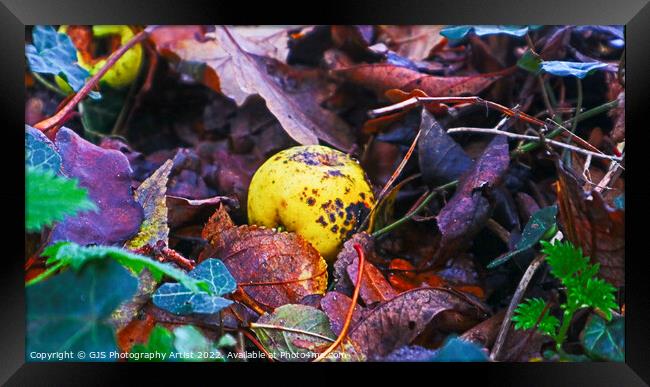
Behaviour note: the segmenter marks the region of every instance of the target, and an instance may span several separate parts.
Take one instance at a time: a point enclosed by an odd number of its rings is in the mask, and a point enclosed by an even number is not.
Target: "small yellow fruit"
[[[130,85],[136,79],[143,61],[143,47],[139,44],[137,44],[128,50],[107,72],[100,81],[116,89],[122,88]],[[136,35],[128,25],[94,25],[92,28],[92,37],[99,38],[115,35],[120,36],[120,44],[124,45]],[[77,49],[77,57],[79,66],[83,68],[89,72],[91,76],[98,72],[107,62],[108,55],[104,58],[89,58]],[[72,90],[62,78],[57,77],[56,82],[63,91],[72,92]],[[59,33],[67,33],[69,27],[63,24],[59,29]]]
[[[335,257],[343,242],[355,232],[358,224],[368,214],[374,203],[372,190],[360,165],[346,154],[324,146],[312,145],[294,147],[281,151],[266,161],[255,173],[250,184],[248,196],[248,215],[249,223],[270,227],[282,227],[288,231],[296,232],[312,244],[327,261],[331,262]]]

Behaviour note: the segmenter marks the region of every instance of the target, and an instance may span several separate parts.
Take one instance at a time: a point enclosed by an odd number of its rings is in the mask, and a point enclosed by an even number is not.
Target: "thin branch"
[[[339,335],[334,343],[333,343],[313,361],[317,362],[326,358],[329,354],[341,344],[346,337],[352,320],[353,315],[358,299],[360,291],[362,278],[363,278],[365,263],[365,255],[360,244],[356,243],[353,246],[357,253],[359,260],[359,266],[357,276],[355,283],[355,287],[349,308],[348,309],[344,324]]]
[[[512,298],[501,326],[494,346],[491,353],[490,358],[494,361],[498,360],[501,351],[505,342],[507,335],[515,309],[519,304],[534,274],[544,261],[545,255],[539,254],[529,265],[521,280]]]
[[[131,39],[111,54],[102,68],[86,82],[86,83],[74,96],[68,103],[53,116],[34,125],[35,128],[44,131],[56,126],[62,125],[79,102],[84,99],[97,84],[100,80],[109,70],[128,50],[148,37],[151,32],[159,26],[150,26],[137,34]]]
[[[488,128],[479,128],[461,127],[459,128],[452,128],[447,130],[447,133],[462,133],[466,132],[473,133],[480,133],[496,135],[501,135],[513,138],[523,139],[541,142],[539,137],[514,133]],[[553,140],[545,139],[545,142],[555,146],[563,148],[594,157],[602,158],[620,162],[622,159],[621,157],[608,155],[594,152],[568,144]]]

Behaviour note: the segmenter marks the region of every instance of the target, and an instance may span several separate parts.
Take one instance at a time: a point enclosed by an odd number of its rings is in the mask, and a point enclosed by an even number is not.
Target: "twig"
[[[488,128],[478,128],[462,127],[460,128],[452,128],[447,130],[447,133],[461,133],[465,132],[490,134],[497,135],[501,135],[513,138],[523,139],[541,142],[540,138],[535,136],[525,135]],[[545,139],[544,142],[583,154],[615,161],[622,161],[622,157],[608,155],[594,152],[568,144],[553,140]]]
[[[64,123],[67,117],[81,100],[83,100],[98,83],[99,81],[118,60],[131,48],[148,37],[151,32],[159,26],[150,26],[137,34],[125,44],[111,54],[102,68],[86,82],[86,83],[74,96],[66,105],[53,116],[34,125],[35,128],[45,131],[53,127],[61,125]]]
[[[509,242],[510,238],[510,234],[504,227],[494,220],[495,219],[489,218],[486,224],[486,227],[496,235],[500,239],[507,245]]]
[[[501,326],[494,346],[491,353],[490,358],[494,361],[498,360],[501,350],[505,342],[514,312],[521,300],[532,278],[536,271],[543,262],[545,257],[543,254],[539,254],[529,265],[520,282],[512,298]]]
[[[333,343],[313,361],[317,362],[323,360],[335,349],[341,344],[347,335],[352,319],[353,315],[359,296],[365,263],[365,255],[360,244],[356,243],[353,246],[357,253],[359,260],[359,266],[357,276],[355,283],[355,287],[351,301],[344,324],[339,335],[334,343]]]
[[[267,351],[265,347],[250,333],[246,330],[242,329],[241,331],[260,351],[264,353],[269,361],[274,362],[275,360],[273,355]]]

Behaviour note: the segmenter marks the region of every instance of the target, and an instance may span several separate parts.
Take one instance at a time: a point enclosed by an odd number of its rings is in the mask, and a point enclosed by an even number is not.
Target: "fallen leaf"
[[[327,316],[321,311],[313,307],[299,304],[287,304],[277,308],[270,314],[265,314],[258,319],[257,323],[274,326],[278,328],[269,328],[252,326],[253,330],[266,349],[279,361],[308,361],[314,359],[315,350],[332,343],[336,337],[332,331]],[[281,328],[295,329],[306,332],[308,334],[285,330]]]
[[[490,199],[490,191],[499,185],[508,167],[510,161],[506,136],[495,136],[486,149],[481,157],[477,160],[469,171],[461,177],[457,191],[440,212],[436,218],[441,237],[439,248],[434,258],[434,264],[441,264],[465,247],[470,240],[483,228],[491,213],[494,201]]]
[[[82,245],[94,244],[109,245],[120,245],[137,233],[143,218],[143,208],[134,200],[131,185],[131,169],[125,156],[118,151],[103,149],[83,139],[70,129],[62,128],[57,132],[55,143],[63,160],[63,173],[68,176],[78,178],[80,186],[87,188],[91,200],[97,204],[98,212],[80,214],[75,217],[69,217],[54,227],[51,242],[63,240],[76,242]]]
[[[386,356],[394,350],[410,343],[421,333],[425,330],[435,317],[446,311],[453,311],[472,318],[478,321],[484,318],[484,312],[479,310],[476,306],[452,292],[443,289],[423,288],[403,293],[388,302],[381,304],[370,312],[367,317],[356,325],[349,334],[353,346],[370,359]]]
[[[625,211],[609,205],[603,198],[600,193],[592,190],[582,190],[583,182],[570,171],[558,160],[556,164],[559,179],[557,188],[560,224],[567,239],[578,247],[582,248],[585,256],[589,256],[592,261],[601,265],[599,275],[616,286],[622,286],[625,282]]]
[[[503,76],[504,72],[491,73],[466,76],[454,76],[446,77],[426,75],[407,68],[388,64],[363,64],[335,71],[335,73],[348,81],[364,87],[373,91],[379,96],[383,96],[385,92],[391,89],[399,89],[405,92],[409,92],[418,88],[431,97],[475,95],[479,93]]]
[[[473,163],[472,159],[467,155],[459,144],[451,138],[437,121],[426,109],[422,109],[421,122],[420,126],[423,131],[418,146],[418,153],[421,173],[423,179],[429,186],[434,187],[444,184],[457,179],[471,167]]]
[[[123,352],[130,352],[133,346],[139,343],[145,343],[152,333],[152,331],[156,322],[152,316],[146,313],[142,318],[135,318],[123,328],[118,330],[116,334],[118,347]]]
[[[268,109],[273,113],[287,133],[300,144],[317,144],[319,138],[344,151],[349,150],[353,142],[352,130],[346,123],[335,114],[321,107],[310,84],[319,80],[319,73],[315,71],[307,71],[299,72],[278,61],[271,58],[261,56],[248,50],[243,38],[233,31],[225,28],[217,28],[216,35],[220,44],[230,55],[234,63],[235,74],[241,88],[251,94],[259,94],[266,102]]]
[[[210,216],[204,214],[208,212],[213,213],[217,206],[221,204],[225,204],[236,209],[239,205],[238,199],[225,196],[216,196],[204,199],[196,199],[196,200],[170,195],[166,195],[166,203],[168,210],[168,223],[170,228],[178,228],[191,223],[204,223]]]
[[[138,249],[146,245],[155,245],[158,241],[162,241],[167,245],[169,236],[169,228],[167,222],[168,212],[166,202],[166,196],[168,177],[174,161],[168,160],[140,185],[135,192],[135,200],[142,206],[144,213],[144,220],[140,226],[140,230],[135,237],[126,242],[125,247],[133,250]]]
[[[428,57],[432,49],[445,39],[440,33],[443,27],[439,25],[398,25],[396,26],[382,26],[382,33],[387,36],[385,40],[389,47],[399,55],[414,60],[422,60]]]
[[[202,235],[209,243],[199,257],[199,261],[212,257],[220,257],[238,283],[251,298],[266,308],[272,309],[286,304],[297,303],[304,297],[311,294],[324,294],[327,286],[327,264],[313,246],[300,236],[294,233],[283,232],[279,233],[270,229],[248,225],[235,227],[224,207],[220,206],[204,228]]]
[[[337,335],[339,335],[343,327],[352,299],[341,292],[331,291],[326,294],[320,301],[320,307],[329,319],[332,331]],[[361,320],[365,310],[361,305],[356,305],[351,320],[350,326],[354,326],[357,322]]]
[[[362,232],[354,235],[349,240],[345,242],[341,251],[340,251],[334,264],[336,282],[335,289],[342,292],[350,294],[353,288],[352,283],[357,279],[359,264],[358,255],[353,246],[358,243],[362,248],[366,257],[364,265],[363,277],[361,281],[360,296],[366,305],[390,300],[398,294],[392,287],[382,274],[371,262],[375,260],[374,241],[372,237],[366,233]]]

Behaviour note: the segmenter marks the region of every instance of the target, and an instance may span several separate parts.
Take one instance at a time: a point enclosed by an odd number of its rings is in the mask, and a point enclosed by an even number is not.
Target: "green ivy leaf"
[[[67,216],[76,214],[80,211],[97,209],[96,205],[89,199],[87,189],[78,186],[77,180],[58,176],[51,170],[44,170],[39,168],[27,167],[26,180],[26,227],[28,231],[36,231],[57,221],[61,221]]]
[[[515,246],[516,249],[503,255],[489,263],[487,267],[492,268],[496,267],[506,262],[515,256],[533,247],[543,238],[547,231],[552,229],[556,225],[557,205],[546,207],[535,212],[531,217],[525,226],[520,239]]]
[[[546,302],[540,298],[534,298],[526,300],[517,306],[512,320],[515,324],[515,329],[520,330],[526,330],[535,328],[536,324],[539,331],[549,336],[553,337],[556,333],[559,324],[559,320],[550,314],[550,308],[546,309]],[[543,313],[544,311],[544,316],[540,319]]]
[[[81,246],[72,242],[59,242],[46,248],[42,255],[48,257],[46,264],[51,265],[60,263],[64,266],[69,266],[76,270],[80,268],[90,261],[110,258],[129,268],[137,274],[141,273],[143,269],[147,268],[158,281],[165,275],[181,283],[192,292],[197,293],[204,291],[210,292],[210,285],[205,281],[198,280],[191,277],[183,271],[174,267],[169,264],[162,263],[141,255],[135,254],[121,248],[109,246]]]
[[[118,263],[110,260],[91,262],[78,271],[68,270],[54,277],[26,288],[27,326],[26,353],[29,359],[30,352],[95,351],[109,352],[117,350],[114,331],[106,320],[119,305],[133,295],[137,287],[137,279]]]
[[[61,169],[62,160],[53,143],[39,130],[25,124],[25,164],[29,167],[39,168],[42,170],[47,170],[59,174]]]
[[[446,38],[455,40],[463,38],[469,34],[473,33],[478,36],[482,36],[498,34],[504,34],[517,37],[523,37],[529,30],[529,26],[523,25],[459,25],[447,27],[441,30],[440,34]]]
[[[233,292],[236,288],[236,282],[222,261],[217,259],[207,259],[200,264],[193,270],[189,274],[190,277],[207,281],[211,293],[203,292],[192,292],[180,283],[167,283],[160,286],[153,296],[153,301],[155,305],[170,312],[181,315],[194,313],[203,314],[213,314],[230,305],[233,302],[219,296]]]
[[[489,359],[483,348],[474,343],[455,337],[449,337],[441,348],[437,350],[435,355],[428,361],[437,362],[487,362]]]
[[[65,79],[74,91],[78,91],[82,88],[89,73],[77,64],[77,55],[76,48],[67,34],[59,33],[51,26],[34,26],[32,33],[33,44],[26,45],[25,51],[29,66],[32,71],[37,73],[46,74],[58,75]]]
[[[624,317],[616,318],[608,322],[594,313],[589,319],[583,331],[580,336],[580,340],[585,350],[590,357],[601,360],[623,362],[625,359],[625,321]]]

